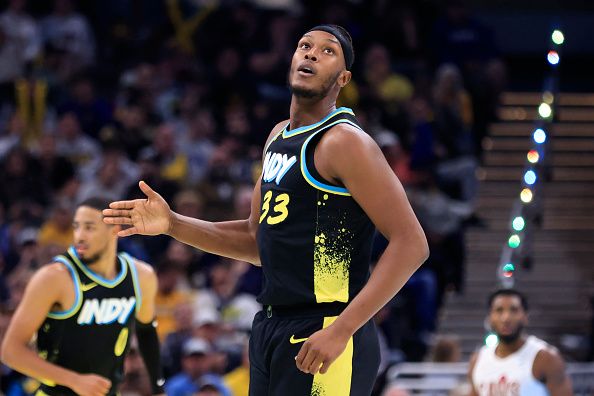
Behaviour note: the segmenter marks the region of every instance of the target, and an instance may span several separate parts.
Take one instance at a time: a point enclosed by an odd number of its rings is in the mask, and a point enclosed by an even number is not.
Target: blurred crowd
[[[382,369],[397,361],[420,361],[427,357],[444,294],[464,290],[464,230],[484,223],[474,215],[482,141],[495,114],[499,94],[506,86],[506,71],[488,28],[477,21],[463,1],[361,0],[342,1],[286,0],[107,0],[98,2],[5,0],[0,17],[0,334],[8,321],[32,272],[72,244],[72,212],[75,202],[98,195],[115,200],[142,197],[136,181],[143,179],[164,197],[179,214],[213,220],[248,218],[254,180],[260,175],[262,146],[273,125],[288,117],[290,94],[285,81],[296,42],[305,29],[322,22],[346,26],[352,35],[356,53],[352,82],[342,91],[338,105],[352,108],[366,131],[375,138],[404,187],[429,240],[431,256],[400,294],[375,317],[381,329]],[[159,279],[157,311],[169,395],[246,396],[249,363],[245,354],[252,318],[260,308],[256,298],[261,286],[261,270],[246,263],[211,256],[164,236],[149,238],[131,237],[120,240],[121,249],[155,266]],[[122,394],[151,394],[138,352],[132,347]],[[31,385],[6,367],[2,368],[2,391],[15,395],[27,395]],[[374,257],[378,258],[387,242],[378,234]]]

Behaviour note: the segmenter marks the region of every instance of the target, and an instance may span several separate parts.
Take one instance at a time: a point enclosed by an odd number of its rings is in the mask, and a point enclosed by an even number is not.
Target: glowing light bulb
[[[539,128],[533,132],[533,138],[536,143],[541,144],[545,142],[547,137],[546,133],[543,129]]]
[[[495,347],[498,343],[498,339],[497,335],[490,333],[485,339],[485,345],[491,348]]]
[[[512,222],[512,226],[514,230],[519,232],[523,230],[525,226],[525,221],[523,217],[522,216],[518,216],[514,218]]]
[[[508,240],[508,246],[513,249],[515,249],[520,246],[521,241],[520,237],[516,234],[512,234]]]
[[[527,154],[527,158],[529,162],[533,164],[537,163],[539,159],[539,155],[537,151],[535,150],[530,150]]]
[[[524,178],[525,184],[532,185],[536,182],[537,177],[535,172],[531,170],[529,170],[525,173]]]
[[[551,38],[554,44],[555,43],[556,45],[560,45],[564,43],[564,35],[561,31],[556,29],[556,30],[553,31]]]
[[[525,188],[521,191],[520,198],[523,203],[529,203],[531,202],[533,198],[533,194],[531,190],[529,188]]]
[[[557,51],[552,50],[548,52],[547,57],[548,62],[552,65],[555,66],[559,63],[560,59],[560,57]]]
[[[551,116],[552,112],[551,106],[549,104],[542,102],[544,103],[541,103],[538,109],[538,111],[539,115],[543,118],[547,118]]]

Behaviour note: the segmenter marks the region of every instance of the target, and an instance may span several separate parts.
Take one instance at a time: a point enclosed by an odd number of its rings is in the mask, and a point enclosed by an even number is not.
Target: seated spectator
[[[65,251],[69,246],[73,244],[73,236],[72,219],[73,215],[72,211],[72,207],[69,202],[61,200],[55,202],[51,210],[49,218],[46,222],[43,223],[39,231],[38,242],[42,247],[49,245],[56,245],[61,251]]]
[[[165,389],[168,396],[184,396],[198,392],[204,386],[208,384],[212,386],[224,396],[231,396],[230,392],[223,383],[221,376],[211,373],[211,348],[207,341],[199,338],[191,338],[184,344],[182,360],[182,372],[169,379],[166,383]]]
[[[9,0],[7,9],[0,16],[0,35],[1,39],[0,52],[0,83],[8,82],[23,76],[27,64],[33,61],[39,55],[41,48],[41,38],[37,22],[26,12],[27,0]]]
[[[183,345],[193,336],[194,330],[194,314],[192,305],[187,302],[179,304],[175,307],[173,312],[175,324],[175,330],[168,333],[162,345],[162,359],[165,377],[168,378],[181,372],[181,360],[183,353]]]
[[[248,343],[246,342],[243,349],[241,365],[236,368],[224,376],[224,382],[231,391],[234,396],[248,396],[249,384],[249,354]]]
[[[78,194],[78,201],[80,202],[90,197],[101,195],[113,201],[123,199],[130,186],[134,184],[138,179],[139,173],[138,166],[134,163],[128,160],[120,150],[116,148],[109,148],[104,153],[94,174],[82,178],[82,182]]]
[[[155,301],[156,318],[159,324],[157,328],[160,340],[164,340],[167,335],[176,330],[176,322],[174,318],[174,313],[177,306],[191,301],[191,294],[186,290],[180,288],[180,280],[184,275],[181,268],[167,262],[163,262],[157,267],[158,283],[158,289]]]
[[[188,160],[185,153],[178,151],[175,141],[175,131],[173,126],[168,124],[162,124],[157,128],[152,145],[143,149],[140,153],[140,157],[154,156],[157,160],[161,175],[164,179],[173,181],[181,185],[184,182],[188,172]]]
[[[91,29],[85,16],[75,12],[74,5],[72,0],[55,0],[53,12],[42,20],[42,28],[43,38],[45,42],[62,51],[69,61],[70,69],[72,74],[86,66],[92,63],[95,57],[95,44],[93,35]]]
[[[476,177],[476,170],[479,164],[474,156],[474,144],[471,130],[472,120],[472,105],[469,95],[464,89],[462,83],[462,76],[456,66],[447,64],[440,67],[437,72],[434,90],[435,135],[434,148],[438,160],[437,169],[437,174],[441,180],[451,183],[456,183],[460,193],[457,198],[466,202],[474,203],[478,193],[478,181]]]
[[[79,120],[74,112],[66,112],[59,117],[56,131],[57,139],[57,153],[67,158],[78,168],[80,176],[86,179],[93,176],[93,171],[99,168],[99,164],[101,160],[101,151],[98,143],[93,139],[84,133],[81,128]]]
[[[253,295],[244,293],[240,294],[236,293],[240,277],[243,272],[242,268],[244,263],[227,259],[221,259],[214,263],[210,270],[209,276],[210,288],[201,290],[196,294],[195,306],[198,313],[206,308],[219,312],[224,323],[230,326],[234,329],[243,331],[251,329],[251,324],[255,315],[262,308]]]
[[[70,85],[70,90],[69,99],[58,108],[63,112],[70,111],[76,115],[80,122],[82,129],[94,139],[99,139],[99,131],[112,120],[112,109],[110,104],[104,99],[97,97],[95,86],[93,81],[89,76],[83,75],[79,75],[73,79]]]

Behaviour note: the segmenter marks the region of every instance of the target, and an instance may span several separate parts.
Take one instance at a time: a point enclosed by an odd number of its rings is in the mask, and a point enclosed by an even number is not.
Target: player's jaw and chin
[[[520,338],[522,334],[524,327],[522,324],[518,324],[517,327],[507,330],[504,332],[500,330],[496,331],[496,334],[500,342],[507,344],[512,344]]]
[[[307,99],[321,99],[327,96],[336,84],[341,72],[339,71],[334,74],[329,76],[320,83],[319,80],[319,75],[314,75],[310,77],[302,77],[293,67],[288,76],[288,85],[293,95],[300,98]]]

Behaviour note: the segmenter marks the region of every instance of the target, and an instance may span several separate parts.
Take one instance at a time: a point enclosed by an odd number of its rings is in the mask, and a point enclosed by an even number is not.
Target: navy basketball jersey
[[[360,129],[353,112],[347,108],[338,108],[319,122],[311,125],[293,129],[288,125],[272,138],[265,149],[263,168],[261,179],[261,208],[257,238],[264,279],[263,290],[258,300],[264,305],[304,305],[331,302],[349,302],[364,286],[369,276],[369,266],[374,228],[373,224],[345,187],[323,179],[315,169],[313,150],[325,132],[337,124],[346,123]]]
[[[68,269],[73,280],[76,295],[75,302],[68,310],[60,312],[50,312],[37,333],[37,348],[40,356],[50,362],[79,373],[90,373],[100,375],[111,380],[112,385],[109,395],[116,394],[117,387],[123,378],[123,366],[135,320],[135,313],[140,308],[141,296],[136,268],[132,258],[124,252],[117,255],[118,274],[114,280],[108,280],[95,273],[79,260],[75,250],[71,247],[66,253],[55,257],[53,261],[61,263]],[[44,381],[39,389],[44,393],[50,395],[76,395],[68,388]]]

